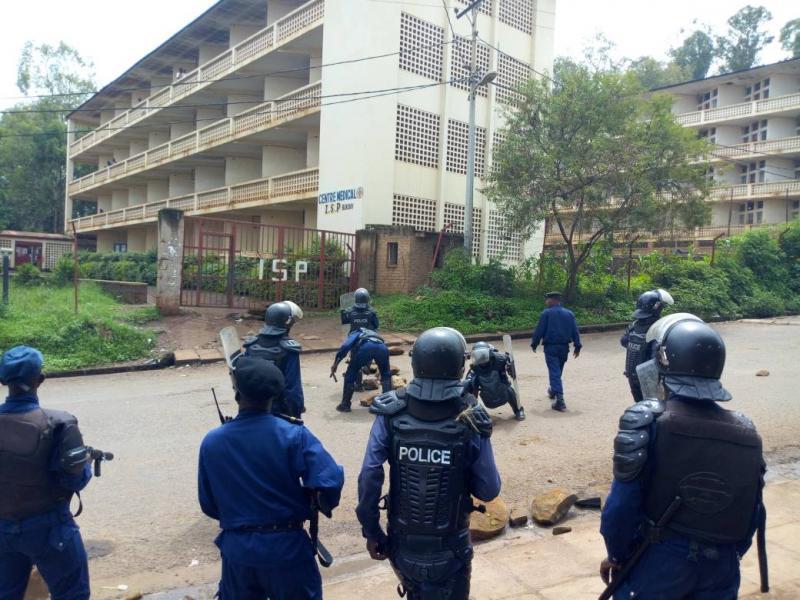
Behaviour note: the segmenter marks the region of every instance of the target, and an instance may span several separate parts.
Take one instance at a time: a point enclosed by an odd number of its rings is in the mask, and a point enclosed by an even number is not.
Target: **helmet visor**
[[[690,313],[674,313],[657,320],[648,330],[645,341],[650,342],[655,341],[660,345],[669,329],[675,324],[681,321],[690,320],[702,322],[702,319]]]

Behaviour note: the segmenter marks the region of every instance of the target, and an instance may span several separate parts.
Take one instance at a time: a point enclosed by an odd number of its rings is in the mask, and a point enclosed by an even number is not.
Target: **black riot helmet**
[[[367,289],[363,288],[360,288],[355,291],[354,296],[354,303],[357,308],[366,308],[369,306],[371,299],[370,295]]]
[[[724,368],[726,356],[725,344],[720,335],[707,324],[699,320],[686,319],[675,322],[664,333],[656,351],[656,361],[665,386],[670,391],[680,396],[699,400],[726,401],[731,399],[731,395],[722,386],[719,380]]]
[[[303,313],[299,306],[290,301],[285,301],[272,304],[267,309],[265,315],[265,326],[260,333],[268,335],[283,335],[288,333],[294,323],[303,318]]]
[[[645,292],[639,296],[633,317],[637,319],[657,318],[660,317],[662,311],[665,306],[674,304],[674,299],[666,290],[660,289]]]
[[[481,341],[474,344],[471,353],[472,362],[474,366],[482,366],[488,364],[491,359],[491,354],[494,349],[490,344],[484,341]]]
[[[460,379],[464,372],[464,368],[467,352],[466,342],[461,333],[454,329],[446,327],[436,327],[423,332],[414,343],[411,353],[411,360],[414,378],[427,379]]]

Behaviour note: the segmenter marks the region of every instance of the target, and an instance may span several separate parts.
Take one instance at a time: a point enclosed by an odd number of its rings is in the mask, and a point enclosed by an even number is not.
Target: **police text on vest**
[[[451,465],[451,451],[427,448],[400,446],[398,453],[398,459],[401,461],[405,460],[409,462],[424,464],[431,463],[429,464]]]

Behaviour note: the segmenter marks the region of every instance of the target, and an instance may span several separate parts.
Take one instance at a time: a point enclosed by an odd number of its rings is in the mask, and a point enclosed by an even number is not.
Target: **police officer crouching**
[[[299,418],[305,411],[299,356],[302,349],[298,342],[288,336],[293,325],[303,318],[303,312],[298,305],[290,301],[285,301],[272,304],[267,309],[265,315],[265,325],[256,336],[244,341],[244,354],[273,362],[282,372],[285,382],[285,393],[278,411]]]
[[[652,358],[652,348],[653,344],[646,341],[646,334],[649,329],[661,316],[661,312],[665,306],[675,304],[672,296],[664,290],[659,289],[646,292],[640,295],[637,301],[636,309],[633,315],[635,321],[629,325],[619,342],[626,350],[625,370],[624,374],[628,379],[631,392],[635,402],[643,401],[642,389],[636,371],[636,367]]]
[[[379,327],[379,319],[377,313],[370,305],[371,300],[369,292],[364,288],[358,288],[354,294],[354,305],[346,309],[340,311],[342,325],[348,325],[350,334],[362,328],[374,331],[378,331]],[[362,378],[363,380],[363,372],[359,371],[356,375],[355,391],[363,391]]]
[[[337,464],[315,436],[297,419],[271,414],[271,404],[281,400],[284,392],[284,379],[279,369],[269,361],[244,356],[236,360],[233,375],[239,412],[234,419],[211,431],[205,437],[200,448],[198,477],[199,501],[204,513],[219,522],[222,531],[216,540],[222,556],[222,574],[218,596],[223,600],[291,600],[322,599],[321,579],[315,559],[316,550],[302,523],[312,517],[310,497],[315,497],[322,512],[330,517],[330,511],[338,505],[344,480],[343,468]]]
[[[382,391],[387,392],[391,390],[391,378],[389,358],[389,351],[383,339],[374,331],[364,328],[360,328],[349,335],[339,349],[331,368],[331,377],[334,377],[340,363],[349,353],[350,362],[344,376],[342,401],[335,409],[340,412],[350,412],[352,397],[355,390],[357,380],[362,368],[370,365],[373,361],[377,364],[381,379]]]
[[[22,345],[5,352],[0,363],[0,382],[9,387],[9,395],[0,407],[0,597],[7,600],[20,600],[24,597],[32,566],[36,566],[47,585],[52,598],[81,600],[90,598],[90,589],[87,556],[79,530],[70,512],[69,505],[72,495],[85,487],[91,478],[91,469],[76,418],[69,413],[40,408],[37,391],[45,379],[42,373],[43,356],[38,350]]]
[[[520,405],[515,391],[509,380],[509,371],[511,364],[509,357],[486,342],[477,342],[473,347],[471,354],[472,365],[465,381],[465,386],[468,392],[480,397],[486,407],[493,409],[509,404],[516,419],[520,421],[525,420],[525,411]]]
[[[754,532],[766,525],[762,496],[764,465],[761,440],[752,422],[742,414],[723,409],[718,403],[732,399],[719,380],[725,363],[725,345],[718,333],[693,315],[667,316],[653,325],[659,379],[669,395],[664,405],[648,399],[627,409],[620,420],[620,430],[615,440],[614,481],[602,514],[601,529],[609,555],[600,568],[605,581],[611,575],[615,598],[736,598],[740,582],[739,559],[748,551]]]
[[[451,328],[435,328],[420,334],[412,349],[412,366],[414,378],[406,388],[377,397],[370,410],[377,415],[371,431],[358,483],[359,501],[356,511],[370,555],[375,560],[389,559],[401,582],[399,590],[411,600],[465,600],[469,597],[472,549],[468,528],[473,496],[488,502],[499,495],[501,484],[490,443],[491,421],[472,395],[463,395],[462,378],[467,348],[463,336]],[[391,468],[388,501],[388,538],[381,528],[379,513],[386,460]]]

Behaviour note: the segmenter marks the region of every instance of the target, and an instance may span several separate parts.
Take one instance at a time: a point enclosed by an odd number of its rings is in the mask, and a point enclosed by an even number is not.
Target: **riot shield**
[[[655,359],[652,359],[637,365],[636,370],[637,377],[641,388],[643,399],[651,399],[664,400],[663,396],[662,387],[659,381],[659,372]]]
[[[355,302],[355,292],[351,292],[344,294],[340,295],[340,299],[339,303],[340,307],[340,312],[345,311],[354,306]],[[342,323],[341,328],[343,333],[348,333],[350,329],[350,323]]]
[[[509,373],[517,400],[518,405],[521,405],[521,400],[518,387],[516,365],[515,358],[514,358],[512,342],[510,335],[506,334],[503,338],[504,349],[509,359]]]
[[[242,353],[239,335],[235,327],[229,326],[222,329],[219,334],[223,349],[224,356],[229,369],[233,370],[234,366],[234,362]]]

